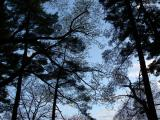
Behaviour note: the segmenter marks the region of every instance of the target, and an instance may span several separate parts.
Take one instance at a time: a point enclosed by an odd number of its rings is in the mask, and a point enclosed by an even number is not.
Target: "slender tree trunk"
[[[57,77],[57,79],[55,87],[54,97],[53,102],[52,115],[52,120],[55,120],[56,116],[56,108],[58,96],[58,92],[59,84],[60,76],[63,70],[64,60],[65,62],[66,49],[65,49],[63,63],[62,64],[62,68],[59,68],[59,70],[57,74],[58,74]]]
[[[60,76],[59,78],[60,74],[58,74],[58,75],[55,87],[54,97],[53,102],[52,115],[52,120],[55,120],[56,116],[56,107],[58,95],[59,82]]]
[[[17,115],[20,99],[21,94],[21,90],[23,75],[24,69],[26,65],[26,63],[25,59],[27,56],[27,51],[28,47],[27,42],[25,45],[24,52],[22,60],[22,65],[20,69],[20,72],[17,85],[17,88],[15,100],[12,113],[12,119],[10,120],[16,120],[17,119]]]
[[[132,9],[130,5],[130,0],[125,0],[127,7],[128,11],[128,15],[130,19],[130,24],[132,25],[132,29],[134,40],[135,38],[136,47],[138,54],[139,61],[140,65],[140,67],[142,74],[144,87],[147,100],[148,110],[150,111],[146,112],[146,113],[149,120],[158,120],[158,119],[154,103],[154,101],[152,93],[150,84],[148,75],[146,67],[146,65],[143,52],[141,44],[141,41],[139,37],[138,32],[136,25],[135,20],[133,16]]]
[[[12,115],[12,120],[17,120],[17,116],[18,108],[20,100],[21,89],[22,79],[22,75],[20,75],[18,79],[17,88],[16,96],[15,101],[13,108]]]
[[[27,60],[27,56],[28,58],[27,54],[28,46],[27,40],[24,44],[24,54],[23,52],[22,62],[21,62],[22,64],[20,69],[19,80],[18,78],[17,89],[15,101],[13,108],[12,115],[12,120],[16,120],[17,118],[17,114],[20,100],[21,92],[22,82],[24,70],[26,66],[28,61]],[[29,36],[29,29],[30,15],[30,9],[27,13],[26,18],[26,25],[25,30],[26,32],[24,36],[26,38],[30,37]]]

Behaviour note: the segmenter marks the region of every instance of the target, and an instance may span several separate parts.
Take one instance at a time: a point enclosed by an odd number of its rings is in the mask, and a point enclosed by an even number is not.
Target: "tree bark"
[[[15,100],[12,113],[12,119],[10,120],[16,120],[17,118],[17,114],[20,100],[21,92],[22,82],[24,69],[26,65],[26,63],[25,59],[27,56],[27,51],[28,47],[27,42],[25,45],[24,52],[22,60],[22,65],[20,69],[20,72],[17,85],[17,88]]]
[[[143,52],[141,44],[141,39],[139,37],[138,31],[136,25],[135,20],[133,16],[132,9],[130,5],[130,0],[125,0],[126,6],[127,4],[128,16],[130,20],[130,24],[132,25],[132,29],[133,35],[135,42],[138,55],[140,67],[142,74],[143,82],[146,96],[147,100],[148,110],[150,111],[146,112],[146,113],[149,120],[158,120],[158,119],[154,103],[154,101],[152,93],[150,84],[148,75],[146,67],[146,65]]]
[[[18,79],[17,88],[16,96],[15,101],[13,108],[12,115],[12,120],[17,120],[17,116],[18,108],[20,100],[21,89],[22,79],[22,75],[20,75]]]
[[[59,85],[60,74],[58,72],[58,75],[55,87],[54,97],[53,102],[52,115],[52,120],[55,120],[56,116],[56,107],[58,95],[58,91]]]

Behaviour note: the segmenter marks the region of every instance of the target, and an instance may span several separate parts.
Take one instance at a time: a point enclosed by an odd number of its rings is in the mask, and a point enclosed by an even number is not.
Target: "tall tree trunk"
[[[22,79],[22,75],[20,75],[18,79],[17,88],[16,96],[15,101],[13,108],[12,115],[12,120],[17,120],[17,116],[18,108],[20,100],[21,89]]]
[[[52,120],[55,120],[56,116],[56,107],[58,95],[59,81],[59,73],[58,75],[55,87],[54,97],[53,102],[52,115]]]
[[[61,68],[60,66],[59,70],[57,74],[59,75],[57,75],[57,79],[55,87],[54,97],[53,102],[52,115],[52,120],[55,120],[56,116],[56,108],[58,96],[58,92],[59,84],[60,76],[62,73],[64,69],[63,70],[63,66],[65,62],[66,49],[65,49],[63,62]]]
[[[125,0],[125,2],[127,6],[129,19],[130,19],[130,24],[132,25],[132,29],[134,40],[135,38],[136,47],[138,54],[139,61],[140,65],[140,67],[142,74],[144,87],[147,100],[148,110],[150,111],[146,112],[146,113],[149,120],[158,120],[158,119],[154,103],[154,101],[152,93],[150,84],[148,75],[146,67],[146,65],[143,52],[141,44],[141,39],[139,38],[138,31],[136,25],[135,20],[133,16],[132,9],[130,5],[130,0]]]
[[[27,52],[28,46],[26,42],[25,45],[23,46],[25,46],[22,60],[22,65],[20,69],[20,72],[17,85],[16,97],[15,100],[12,113],[12,119],[10,120],[16,120],[17,118],[17,114],[20,100],[21,90],[23,75],[24,69],[26,65],[26,61],[25,60],[27,56]]]
[[[17,114],[20,100],[21,92],[22,81],[24,72],[24,70],[28,62],[27,59],[28,55],[27,57],[28,45],[27,41],[28,43],[28,41],[27,40],[24,44],[24,51],[22,59],[22,63],[21,61],[22,64],[20,69],[20,73],[17,85],[17,89],[15,101],[13,108],[12,115],[12,120],[16,120],[17,118]],[[26,24],[25,28],[26,34],[25,32],[24,38],[27,38],[28,40],[29,34],[29,29],[30,15],[30,11],[29,9],[26,15]]]

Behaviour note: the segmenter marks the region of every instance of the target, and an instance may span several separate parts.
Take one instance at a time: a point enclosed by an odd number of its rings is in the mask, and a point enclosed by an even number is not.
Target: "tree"
[[[50,119],[51,117],[51,103],[49,102],[51,98],[49,93],[48,86],[47,87],[44,83],[43,85],[42,82],[34,80],[34,78],[28,80],[23,83],[21,95],[20,105],[18,111],[18,118],[23,120],[26,119],[31,120],[35,120]]]
[[[126,96],[126,97],[123,104],[122,104],[120,109],[119,109],[117,113],[114,117],[115,120],[117,120],[126,119],[124,120],[131,119],[129,120],[142,119],[147,120],[147,116],[146,113],[147,115],[146,106],[147,104],[144,90],[143,88],[145,87],[141,87],[139,86],[143,86],[142,81],[139,83],[135,82],[137,83],[132,84],[132,89],[131,87],[132,91],[134,91],[127,95]],[[157,84],[155,83],[153,83],[151,84],[153,89],[152,88],[153,92],[153,96],[155,101],[158,101],[160,96],[159,97],[159,92],[160,92]],[[137,94],[135,95],[133,95],[133,93],[134,92]]]
[[[108,14],[106,19],[113,23],[117,33],[117,39],[120,41],[117,43],[122,42],[127,41],[124,46],[125,49],[123,49],[122,53],[125,57],[132,53],[134,49],[136,49],[138,58],[139,58],[140,66],[143,78],[143,82],[147,101],[148,111],[147,110],[148,114],[147,113],[148,119],[158,120],[157,119],[157,117],[155,108],[152,94],[146,67],[144,57],[144,51],[148,54],[151,52],[146,49],[150,49],[150,45],[153,44],[149,41],[151,40],[155,41],[152,43],[156,43],[157,34],[156,32],[158,27],[158,23],[152,21],[156,21],[154,16],[152,19],[148,16],[149,12],[153,16],[157,15],[152,11],[151,13],[151,8],[145,8],[144,6],[144,2],[140,1],[129,1],[125,0],[113,1],[106,1],[102,0],[99,2],[103,2]],[[131,38],[128,42],[126,38]],[[128,50],[131,52],[126,52]],[[146,28],[145,26],[147,26],[147,30]],[[140,5],[140,10],[139,8]],[[156,29],[151,29],[154,28]],[[147,32],[148,34],[145,33]]]
[[[0,52],[1,68],[0,72],[1,74],[0,87],[4,87],[1,92],[3,93],[6,86],[11,85],[15,86],[17,89],[15,101],[13,109],[12,119],[17,119],[17,113],[20,101],[21,92],[22,86],[23,81],[31,77],[35,76],[40,79],[44,82],[49,85],[47,82],[52,79],[57,77],[57,69],[63,69],[69,76],[73,72],[87,72],[88,70],[93,71],[88,68],[90,67],[80,67],[82,69],[78,69],[80,64],[75,60],[73,61],[72,55],[80,53],[85,49],[85,39],[79,39],[80,35],[81,34],[87,35],[91,35],[89,29],[89,24],[86,19],[89,12],[87,7],[74,16],[69,23],[69,26],[64,29],[65,25],[56,24],[58,21],[58,13],[54,13],[50,14],[44,10],[44,4],[49,0],[35,1],[31,0],[27,1],[20,1],[16,0],[14,1],[8,0],[4,0],[6,1],[2,1],[2,5],[0,13],[2,13],[2,23],[9,23],[9,25],[5,24],[2,24],[1,33],[1,39],[3,39],[0,44],[1,48]],[[67,49],[68,53],[67,55],[68,59],[65,63],[67,68],[64,69],[59,63],[61,63],[64,49]],[[64,31],[57,33],[57,31],[61,30],[61,25]],[[73,67],[72,71],[66,71]],[[53,67],[50,72],[49,67]],[[79,56],[76,57],[74,59],[77,59]],[[83,58],[83,56],[80,57]]]
[[[120,50],[122,45],[118,46],[111,50],[107,50],[103,53],[103,57],[105,61],[106,67],[107,65],[108,75],[107,73],[109,79],[107,84],[106,86],[102,86],[101,91],[102,98],[101,98],[103,102],[115,103],[116,101],[121,100],[123,105],[121,107],[118,111],[115,117],[116,120],[125,119],[140,119],[144,117],[145,118],[148,113],[148,109],[147,104],[145,93],[144,86],[142,78],[141,71],[139,74],[138,79],[134,80],[130,79],[127,74],[128,72],[128,67],[132,66],[131,65],[131,61],[132,55],[128,56],[125,58],[121,55],[121,51]],[[157,89],[157,83],[152,82],[151,84],[153,96],[155,103],[157,103],[159,91],[159,89]],[[130,71],[131,73],[133,72],[131,71]]]
[[[114,120],[120,120],[122,119],[127,120],[131,120],[140,119],[147,120],[146,114],[144,113],[143,112],[143,108],[141,108],[141,106],[137,103],[135,101],[131,101],[135,99],[129,100],[131,99],[127,99],[123,105],[118,111],[116,115],[114,116]]]
[[[12,119],[16,119],[18,105],[20,100],[20,96],[22,80],[25,72],[25,69],[28,64],[28,62],[35,63],[35,60],[31,61],[29,61],[33,59],[31,58],[36,56],[34,55],[28,58],[28,52],[29,48],[34,46],[34,49],[38,49],[35,47],[39,47],[35,44],[36,39],[32,39],[35,35],[35,34],[30,35],[32,34],[30,32],[33,27],[35,31],[40,30],[40,27],[38,28],[34,28],[34,27],[38,25],[38,24],[42,24],[40,20],[46,20],[52,19],[52,23],[51,21],[50,24],[54,24],[57,20],[57,15],[48,15],[41,11],[41,7],[40,4],[46,2],[44,1],[38,2],[33,3],[33,1],[28,1],[25,5],[25,1],[11,1],[7,0],[9,1],[4,1],[3,6],[4,10],[3,12],[8,15],[7,16],[6,20],[3,22],[9,22],[10,26],[4,26],[2,29],[4,28],[8,32],[8,36],[3,37],[3,35],[2,34],[2,39],[3,41],[1,45],[1,67],[2,65],[1,74],[2,82],[0,83],[3,87],[9,83],[13,82],[14,78],[18,80],[17,85],[17,92],[15,102],[13,109],[13,114]],[[37,15],[39,15],[39,17],[33,18]],[[18,52],[18,50],[22,50],[22,52]],[[41,70],[39,66],[37,70]],[[36,25],[32,23],[37,22]],[[30,39],[33,42],[29,42]],[[38,35],[38,31],[36,35],[37,35]],[[42,27],[44,27],[45,26],[40,26]],[[1,31],[4,32],[4,30]]]

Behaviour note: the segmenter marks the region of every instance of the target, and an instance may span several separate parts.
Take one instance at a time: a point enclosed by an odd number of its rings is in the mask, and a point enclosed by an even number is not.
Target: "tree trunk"
[[[146,96],[147,100],[148,110],[150,111],[146,112],[146,113],[149,120],[158,120],[158,119],[154,103],[154,101],[152,93],[150,84],[148,75],[146,67],[146,65],[143,52],[141,44],[141,41],[139,37],[138,32],[136,25],[135,20],[133,16],[132,9],[130,5],[130,0],[125,0],[125,2],[127,6],[129,19],[130,19],[130,24],[132,25],[132,29],[134,40],[135,38],[136,47],[138,55],[140,67],[142,74],[143,82]]]
[[[26,65],[26,63],[25,59],[27,56],[27,51],[28,47],[27,42],[25,45],[24,52],[22,60],[22,65],[20,69],[20,72],[17,85],[16,97],[15,100],[12,113],[12,119],[10,120],[16,120],[17,118],[18,107],[19,105],[21,92],[22,82],[23,75],[24,69]]]
[[[17,120],[17,116],[18,108],[20,100],[21,89],[22,79],[22,75],[20,75],[18,79],[17,88],[16,96],[15,101],[13,108],[12,115],[12,120]]]
[[[21,61],[22,64],[20,69],[20,73],[17,85],[17,89],[15,101],[12,113],[12,120],[16,120],[17,119],[17,115],[20,99],[21,93],[21,89],[22,83],[23,73],[28,61],[25,61],[28,59],[25,59],[29,56],[27,56],[28,44],[26,41],[24,44],[24,51],[22,59],[22,63]],[[28,11],[27,14],[26,21],[26,25],[25,29],[26,33],[25,32],[24,38],[28,38],[29,36],[28,37],[29,33],[29,29],[30,15],[30,11]]]
[[[53,102],[52,115],[52,120],[55,120],[56,116],[56,107],[58,95],[59,81],[60,77],[58,76],[61,74],[58,74],[58,75],[55,87],[54,97]]]

